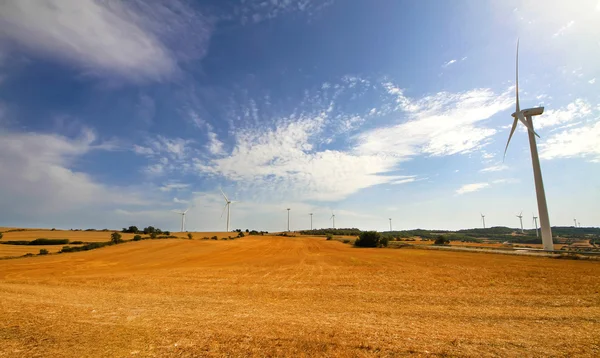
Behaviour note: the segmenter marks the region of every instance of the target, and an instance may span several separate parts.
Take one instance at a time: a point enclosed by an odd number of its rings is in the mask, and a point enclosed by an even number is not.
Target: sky
[[[221,188],[232,201],[231,228],[285,231],[289,207],[291,230],[309,229],[312,212],[314,229],[330,227],[333,212],[336,226],[386,231],[392,229],[454,229],[480,227],[483,212],[487,226],[518,227],[521,210],[525,227],[531,227],[537,208],[527,133],[521,125],[503,158],[515,106],[515,45],[520,38],[520,107],[545,106],[543,115],[533,118],[552,226],[572,226],[574,217],[584,226],[600,226],[600,4],[599,0],[553,1],[513,0],[501,1],[239,0],[185,1],[8,0],[0,2],[0,227],[115,228],[152,225],[172,231],[180,230],[180,216],[171,210],[188,210],[186,230],[225,231]]]

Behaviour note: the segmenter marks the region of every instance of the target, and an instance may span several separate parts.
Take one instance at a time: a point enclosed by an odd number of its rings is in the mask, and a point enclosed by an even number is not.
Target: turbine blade
[[[512,137],[515,131],[518,121],[517,117],[516,119],[515,117],[509,136],[505,149],[503,161],[504,161],[509,144]]]
[[[519,74],[518,69],[519,71],[519,39],[517,40],[516,59],[516,113],[520,112],[519,93]]]
[[[225,194],[222,190],[221,188],[220,190],[221,192],[226,201],[229,202],[229,200]]]
[[[532,124],[528,121],[526,119],[522,113],[523,112],[517,112],[517,117],[526,127],[529,131],[539,138],[541,137],[534,131]]]
[[[228,207],[226,206],[230,204],[228,202],[227,205],[226,203],[222,212],[221,217],[222,218],[226,208]]]

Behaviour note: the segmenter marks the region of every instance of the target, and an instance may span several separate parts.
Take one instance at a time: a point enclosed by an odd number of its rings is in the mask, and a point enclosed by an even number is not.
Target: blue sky
[[[597,226],[600,187],[600,3],[596,0],[570,2],[521,0],[500,2],[251,0],[239,1],[14,1],[0,3],[0,226],[94,228],[153,225],[172,230],[179,229],[179,217],[170,211],[188,208],[187,229],[202,231],[224,231],[222,188],[237,203],[232,206],[232,227],[274,231],[286,229],[287,207],[291,208],[291,229],[308,228],[310,211],[314,213],[314,227],[329,227],[332,210],[336,215],[336,226],[386,230],[392,217],[393,229],[428,228],[467,228],[480,226],[480,212],[485,213],[487,226],[518,226],[517,214],[522,210],[530,227],[532,213],[537,212],[527,135],[522,128],[515,134],[504,163],[502,158],[514,110],[515,44],[521,40],[521,106],[545,106],[545,114],[534,119],[552,225],[571,225],[576,217],[583,226]]]

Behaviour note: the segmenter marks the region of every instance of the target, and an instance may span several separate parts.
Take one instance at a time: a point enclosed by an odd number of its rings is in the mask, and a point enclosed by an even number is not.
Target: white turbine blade
[[[505,159],[506,153],[511,139],[515,131],[518,121],[517,117],[516,119],[515,117],[509,136],[505,149],[503,161]]]
[[[182,213],[184,216],[190,209],[189,208],[187,209],[183,212]]]
[[[221,217],[222,218],[225,211],[225,210],[229,204],[228,202],[227,205],[226,203],[222,212]]]
[[[183,212],[175,210],[170,210],[173,212],[179,214],[183,214]]]
[[[517,112],[516,114],[518,119],[524,124],[529,131],[539,138],[540,137],[534,130],[530,122],[528,121],[527,121],[522,112]]]
[[[516,59],[516,109],[515,113],[519,113],[520,111],[519,92],[519,44],[519,38],[517,42]]]
[[[228,201],[229,203],[229,200],[225,194],[222,190],[221,188],[220,190],[223,196],[227,203]]]

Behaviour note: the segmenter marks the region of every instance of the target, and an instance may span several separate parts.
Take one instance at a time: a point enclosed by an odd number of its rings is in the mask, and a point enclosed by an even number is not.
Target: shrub
[[[188,239],[192,240],[193,238],[193,237],[192,233],[188,233],[187,235]]]
[[[215,234],[215,236],[211,237],[212,240],[218,240],[218,238]]]
[[[350,240],[348,239],[344,239],[343,242],[344,243],[346,244],[350,242]]]
[[[379,246],[382,247],[388,247],[389,242],[389,238],[387,237],[383,237],[380,239]]]
[[[61,245],[68,244],[70,240],[66,239],[55,239],[39,238],[29,242],[29,245]]]
[[[227,237],[223,237],[223,238],[220,239],[222,240],[228,240],[228,238]]]
[[[2,242],[2,244],[15,245],[29,245],[30,242],[28,241],[4,241],[6,242]]]
[[[75,245],[79,245],[85,243],[81,241],[74,241],[69,243],[71,243],[71,244]]]
[[[55,231],[57,229],[53,228],[52,227],[51,231]]]
[[[209,237],[203,237],[202,240],[209,240]]]
[[[3,235],[2,231],[1,233],[0,231],[0,239],[2,239]]]
[[[22,256],[25,257],[31,257],[35,255],[32,253],[28,253]]]
[[[111,243],[116,244],[120,243],[124,240],[120,239],[123,237],[122,236],[121,234],[117,232],[113,232],[111,235]]]
[[[168,236],[172,235],[171,234],[170,231],[163,231],[163,235],[164,234]]]
[[[151,233],[149,234],[151,239],[156,239],[157,237],[157,233],[155,231],[151,231],[153,232],[149,232]]]
[[[73,252],[86,251],[112,245],[114,243],[111,241],[109,242],[97,242],[89,243],[85,245],[78,247],[76,247],[64,246],[59,253]]]
[[[327,234],[326,236],[326,240],[332,240],[333,239],[333,235],[331,234]]]
[[[238,236],[238,238],[245,237],[245,234],[244,233],[240,231],[238,234],[237,238]]]
[[[142,236],[140,235],[136,235],[133,237],[133,241],[138,241],[142,240]]]
[[[381,234],[375,231],[368,231],[366,232],[361,232],[358,239],[355,241],[354,245],[360,247],[378,247],[380,243],[381,235]]]
[[[47,255],[49,253],[48,250],[44,249],[40,249],[39,254],[40,255]]]
[[[249,235],[259,235],[259,232],[255,230],[253,230],[249,232]],[[262,235],[262,232],[261,233]]]
[[[446,245],[450,243],[450,241],[447,237],[443,235],[439,235],[436,239],[434,243],[434,245]]]

